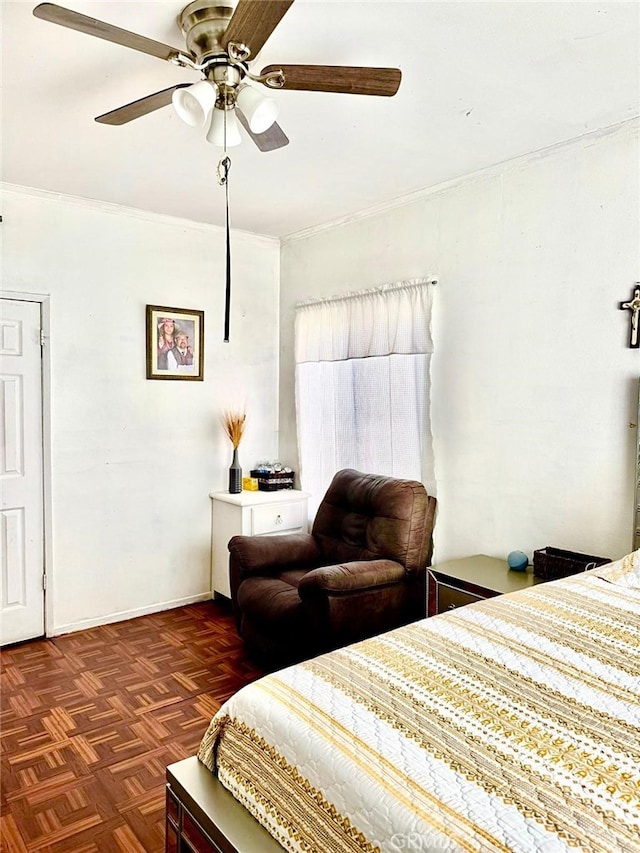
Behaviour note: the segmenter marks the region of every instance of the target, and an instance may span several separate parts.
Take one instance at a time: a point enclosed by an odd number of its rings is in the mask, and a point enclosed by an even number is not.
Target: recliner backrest
[[[363,473],[352,469],[343,469],[335,475],[320,505],[313,524],[312,534],[322,549],[326,564],[383,558],[392,559],[403,564],[409,574],[423,571],[430,556],[435,499],[428,495],[423,485],[419,482]]]

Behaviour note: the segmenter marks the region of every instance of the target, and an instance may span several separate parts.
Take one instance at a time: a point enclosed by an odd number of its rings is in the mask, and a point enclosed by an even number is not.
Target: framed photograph
[[[203,380],[204,346],[204,312],[193,310],[146,305],[146,353],[147,379],[194,380]]]

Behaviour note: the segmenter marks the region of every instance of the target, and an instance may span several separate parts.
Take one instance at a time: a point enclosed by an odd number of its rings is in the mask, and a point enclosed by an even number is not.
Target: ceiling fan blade
[[[239,0],[221,40],[225,51],[230,42],[246,46],[250,51],[249,58],[254,58],[259,52],[284,15],[292,4],[294,0]]]
[[[37,18],[88,34],[156,57],[165,60],[169,60],[182,52],[178,49],[98,20],[80,13],[65,8],[52,3],[42,3],[34,8],[33,13]],[[188,53],[183,49],[182,54]]]
[[[95,118],[95,121],[100,123],[118,126],[129,122],[133,120],[170,104],[175,90],[189,86],[189,83],[181,83],[163,90],[147,96],[99,116]]]
[[[274,124],[264,132],[257,134],[251,131],[248,121],[240,109],[236,107],[236,111],[239,120],[245,130],[255,143],[259,150],[265,152],[279,149],[289,144],[289,140],[278,124],[274,122]]]
[[[309,65],[269,65],[262,69],[261,76],[281,72],[284,79],[282,85],[267,82],[268,88],[274,88],[385,96],[394,96],[398,90],[401,80],[401,70],[392,68],[356,67]]]

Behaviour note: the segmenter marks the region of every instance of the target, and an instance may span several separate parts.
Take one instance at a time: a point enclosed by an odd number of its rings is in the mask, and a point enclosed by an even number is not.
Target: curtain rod
[[[436,276],[429,276],[424,278],[418,278],[401,281],[383,285],[373,288],[360,290],[351,292],[345,294],[325,297],[320,297],[302,301],[296,303],[295,307],[298,308],[319,304],[324,304],[342,301],[363,296],[369,296],[428,284],[437,285],[439,280]]]

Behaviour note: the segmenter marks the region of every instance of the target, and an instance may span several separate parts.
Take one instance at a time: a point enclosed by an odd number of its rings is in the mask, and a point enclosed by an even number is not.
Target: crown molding
[[[395,209],[411,205],[420,200],[453,189],[462,184],[482,180],[496,176],[510,169],[516,170],[553,155],[560,151],[571,147],[590,146],[602,139],[618,135],[634,135],[640,131],[640,116],[635,116],[626,121],[569,139],[550,146],[508,159],[476,171],[427,187],[422,188],[342,217],[285,235],[280,238],[282,244],[303,240],[320,233],[368,218],[374,217]]]
[[[225,231],[224,227],[191,219],[173,216],[98,200],[90,199],[32,187],[0,182],[0,193],[3,197],[7,194],[14,194],[19,196],[39,199],[48,202],[59,203],[69,207],[76,207],[101,213],[123,216],[128,218],[168,225],[174,227],[224,235]],[[280,242],[279,238],[231,228],[231,232],[234,240],[245,240],[249,242],[273,246],[278,246]],[[8,224],[5,214],[4,224]]]

